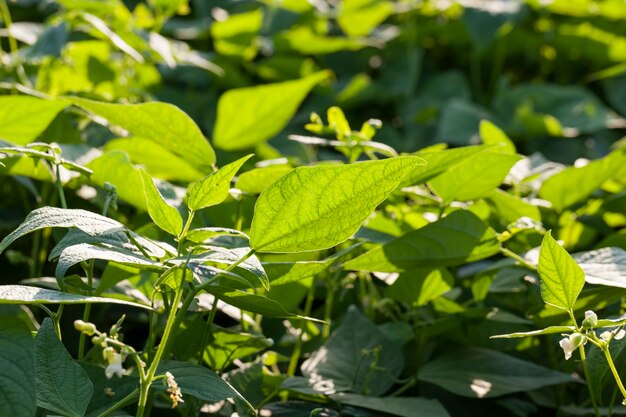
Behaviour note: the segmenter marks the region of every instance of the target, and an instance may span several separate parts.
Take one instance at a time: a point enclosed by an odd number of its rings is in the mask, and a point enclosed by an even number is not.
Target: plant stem
[[[295,374],[298,362],[302,349],[304,329],[304,325],[302,321],[299,326],[299,330],[298,337],[295,344],[294,349],[290,358],[287,373],[287,377],[293,377]],[[304,312],[304,316],[309,316],[311,312],[312,306],[314,300],[315,290],[315,278],[313,278],[307,296],[305,304]]]
[[[60,200],[61,207],[64,209],[68,209],[67,205],[63,188],[60,177],[60,165],[56,163],[55,168],[55,185],[56,185]]]
[[[98,417],[105,417],[116,411],[121,408],[131,403],[135,398],[140,390],[136,389],[129,394],[100,414],[99,413]]]
[[[613,375],[617,385],[623,397],[622,403],[625,404],[626,402],[626,391],[612,359],[608,346],[609,345],[603,345],[602,350]]]
[[[537,270],[536,266],[531,264],[528,262],[523,258],[514,252],[506,248],[502,247],[500,251],[503,255],[508,257],[516,261],[522,265],[523,266],[532,271],[536,271]]]
[[[590,377],[589,376],[589,372],[588,365],[586,361],[586,355],[584,345],[579,346],[579,351],[583,367],[584,374],[593,408],[596,415],[596,417],[601,417],[598,407]]]
[[[327,283],[327,291],[325,303],[324,316],[324,323],[322,333],[322,337],[324,340],[328,338],[330,334],[333,304],[334,302],[334,297],[336,290],[336,283],[334,282],[335,275],[330,279],[334,280]]]
[[[214,298],[208,318],[202,334],[202,342],[200,352],[198,359],[198,364],[201,365],[203,361],[205,348],[208,343],[211,332],[211,327],[214,321],[216,314],[218,302],[219,301],[217,297]]]

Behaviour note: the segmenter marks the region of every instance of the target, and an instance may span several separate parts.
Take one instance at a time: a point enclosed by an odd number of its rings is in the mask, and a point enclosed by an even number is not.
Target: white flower
[[[607,331],[603,332],[600,336],[600,338],[607,342],[608,342],[613,339],[618,340],[620,340],[626,336],[626,331],[623,329],[619,329],[618,331],[617,327],[615,330],[611,331]]]
[[[582,323],[582,327],[586,329],[592,329],[596,327],[598,323],[598,317],[593,311],[589,310],[585,312],[585,317]]]
[[[109,380],[114,374],[120,377],[127,375],[128,371],[124,369],[122,365],[125,358],[123,355],[115,351],[115,349],[109,347],[103,351],[103,355],[108,363],[108,365],[105,369],[105,375]]]
[[[579,333],[574,333],[559,341],[560,347],[564,350],[565,359],[567,360],[571,358],[573,352],[579,347],[585,343],[586,339],[584,335]]]

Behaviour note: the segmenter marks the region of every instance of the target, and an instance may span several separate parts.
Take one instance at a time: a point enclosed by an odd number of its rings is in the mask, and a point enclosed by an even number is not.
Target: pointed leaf
[[[51,318],[46,318],[43,323],[36,337],[36,368],[37,406],[66,416],[77,417],[83,417],[93,394],[93,385],[85,371],[72,358],[56,335]]]
[[[343,268],[357,270],[387,272],[395,272],[426,267],[452,266],[489,257],[499,252],[500,246],[494,230],[489,227],[474,214],[469,211],[458,210],[435,222],[413,231],[369,251],[345,264]]]
[[[151,218],[157,226],[174,236],[178,236],[182,229],[183,225],[182,218],[177,209],[166,202],[157,188],[152,178],[144,169],[140,169],[144,187],[144,191],[149,214]]]
[[[192,210],[197,210],[222,203],[227,198],[230,188],[230,184],[234,176],[245,162],[254,155],[248,155],[240,159],[223,167],[218,171],[207,176],[201,180],[191,185],[188,192],[188,207]]]
[[[585,276],[583,271],[565,249],[561,247],[551,235],[550,231],[545,234],[542,242],[537,269],[541,279],[541,295],[545,303],[567,310],[573,307],[584,285],[585,280]]]
[[[7,96],[0,97],[0,139],[8,141],[15,144],[24,145],[34,141],[48,126],[63,109],[69,105],[68,101],[60,100],[45,100],[29,96]]]
[[[301,103],[313,87],[330,76],[326,70],[298,80],[229,90],[221,96],[218,102],[217,119],[213,133],[215,146],[222,149],[231,151],[249,148],[270,139],[282,130],[293,116]]]
[[[75,295],[58,291],[22,285],[0,285],[0,304],[80,304],[103,303],[119,304],[148,309],[150,309],[149,306],[111,298]]]
[[[349,165],[304,167],[297,168],[287,174],[263,191],[257,202],[250,232],[251,247],[260,252],[299,252],[325,249],[336,245],[351,237],[367,217],[399,184],[407,173],[424,161],[419,157],[398,157],[384,160],[358,163]]]
[[[133,135],[153,141],[184,159],[202,172],[210,171],[212,166],[215,162],[215,153],[195,122],[185,113],[176,106],[160,102],[153,102],[138,104],[114,104],[94,101],[76,97],[69,99],[76,105],[107,120],[112,124],[122,127]]]
[[[3,399],[0,403],[0,415],[15,417],[34,417],[36,412],[35,367],[35,344],[30,330],[20,318],[8,316],[0,316],[1,323],[0,330],[0,376],[0,390]]]
[[[37,230],[49,227],[76,227],[88,234],[94,236],[126,231],[127,229],[124,225],[114,220],[85,210],[75,209],[64,209],[52,207],[43,207],[38,209],[31,211],[21,225],[7,236],[0,243],[0,252],[4,251],[10,244],[19,238],[27,234]]]

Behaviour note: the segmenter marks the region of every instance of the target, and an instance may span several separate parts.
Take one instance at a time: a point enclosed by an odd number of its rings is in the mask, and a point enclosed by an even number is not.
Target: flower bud
[[[595,328],[598,324],[598,317],[593,311],[589,310],[585,312],[585,317],[582,323],[582,327],[587,330]]]
[[[88,336],[93,336],[97,330],[95,325],[94,324],[89,322],[85,322],[81,320],[75,320],[74,325],[75,329],[87,335]]]

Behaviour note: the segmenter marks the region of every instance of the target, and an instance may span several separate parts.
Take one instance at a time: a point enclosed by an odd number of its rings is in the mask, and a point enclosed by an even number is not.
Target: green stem
[[[579,348],[579,351],[583,367],[584,374],[593,408],[596,415],[596,417],[601,417],[598,407],[590,377],[589,376],[589,372],[588,365],[586,359],[585,347],[582,344]]]
[[[61,207],[64,209],[68,208],[63,188],[60,177],[60,165],[56,163],[55,168],[55,184],[57,188],[60,200]]]
[[[52,318],[54,323],[55,329],[59,340],[62,340],[62,336],[60,324],[61,317],[64,310],[64,304],[60,304],[57,310],[57,311]]]
[[[295,374],[302,349],[304,329],[304,324],[301,322],[299,326],[299,330],[298,337],[295,344],[294,349],[290,358],[287,373],[287,377],[293,377]],[[314,300],[315,290],[315,278],[312,279],[311,285],[307,294],[304,311],[304,316],[308,317],[311,313],[312,305]]]
[[[623,397],[623,401],[622,404],[626,404],[626,391],[612,359],[610,352],[607,345],[602,346],[602,350],[613,375],[617,385]]]
[[[502,246],[500,250],[501,254],[514,260],[521,264],[523,266],[532,271],[536,271],[537,270],[536,266],[533,265],[528,262],[523,258],[514,252]]]
[[[327,283],[327,291],[325,303],[324,318],[324,323],[322,333],[322,337],[324,340],[328,338],[330,334],[333,304],[334,302],[334,297],[336,290],[336,285],[334,281]],[[330,279],[334,279],[334,275],[333,277]]]
[[[215,318],[219,299],[215,296],[214,298],[206,325],[203,330],[202,337],[202,343],[198,360],[198,364],[202,365],[203,361],[205,348],[209,341],[209,338],[211,334],[211,330],[210,330]]]

